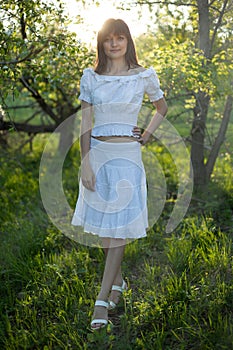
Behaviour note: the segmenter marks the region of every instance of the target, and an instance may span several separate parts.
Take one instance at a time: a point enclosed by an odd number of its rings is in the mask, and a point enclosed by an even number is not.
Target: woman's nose
[[[116,46],[117,42],[115,38],[112,38],[111,42],[111,46]]]

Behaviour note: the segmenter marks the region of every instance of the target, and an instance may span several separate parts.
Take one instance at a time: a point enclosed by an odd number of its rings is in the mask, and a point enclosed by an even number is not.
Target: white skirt
[[[147,200],[146,179],[144,167],[141,154],[141,146],[137,141],[120,143],[106,142],[91,138],[91,147],[89,156],[92,168],[96,177],[96,184],[94,192],[87,189],[83,186],[81,180],[79,182],[79,194],[74,214],[71,223],[75,226],[81,226],[84,232],[88,232],[100,237],[104,237],[126,239],[136,239],[146,236],[146,229],[148,225]]]

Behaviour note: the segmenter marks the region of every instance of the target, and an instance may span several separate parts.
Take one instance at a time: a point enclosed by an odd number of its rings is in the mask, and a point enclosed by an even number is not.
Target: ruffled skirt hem
[[[94,192],[88,190],[83,186],[81,180],[79,186],[79,194],[74,214],[72,220],[72,226],[83,226],[83,232],[87,232],[105,238],[128,239],[135,239],[145,237],[148,226],[147,199],[146,181],[145,172],[141,157],[141,145],[137,142],[118,143],[104,142],[91,138],[90,162],[96,177],[96,187]]]

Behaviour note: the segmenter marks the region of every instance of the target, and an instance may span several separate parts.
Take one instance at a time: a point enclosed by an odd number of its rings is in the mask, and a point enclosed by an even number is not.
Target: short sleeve
[[[91,104],[92,104],[92,99],[91,78],[91,74],[90,69],[86,68],[88,69],[84,69],[83,74],[81,78],[80,85],[80,91],[79,100],[85,101]]]
[[[164,93],[160,88],[160,83],[157,75],[154,69],[152,67],[148,69],[145,74],[144,81],[145,92],[148,96],[151,102],[153,102],[163,98]]]

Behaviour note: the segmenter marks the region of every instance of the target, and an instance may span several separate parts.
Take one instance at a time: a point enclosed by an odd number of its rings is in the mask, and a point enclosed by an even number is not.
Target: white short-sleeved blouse
[[[132,131],[133,127],[137,125],[137,119],[143,100],[144,94],[147,94],[151,102],[157,101],[163,97],[163,92],[160,88],[159,80],[155,71],[152,67],[147,69],[138,73],[138,74],[118,76],[100,75],[90,68],[85,69],[81,79],[79,99],[87,102],[94,106],[94,125],[92,131],[92,136],[133,136]]]

